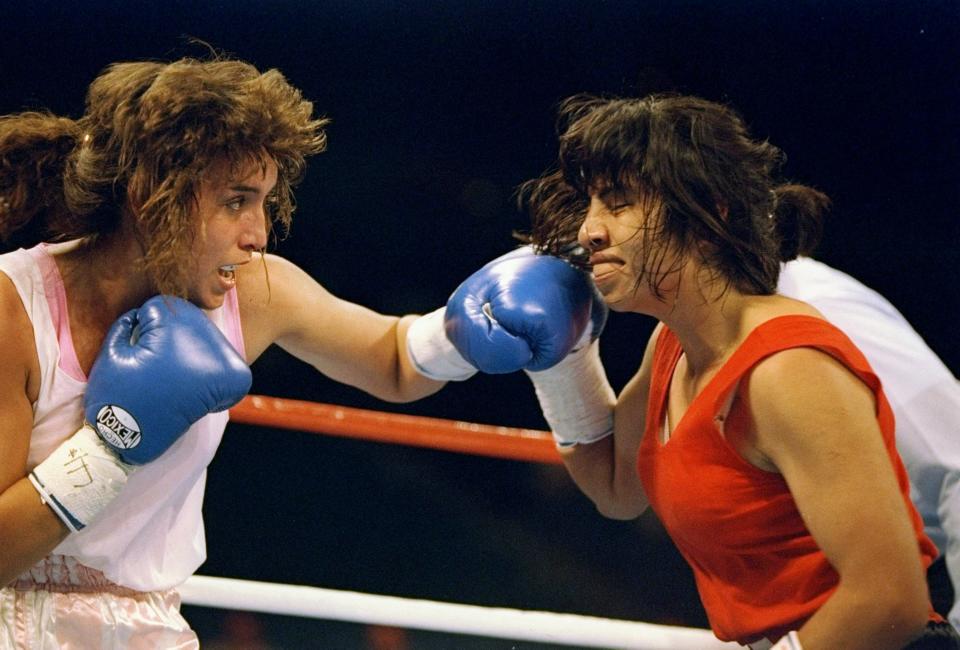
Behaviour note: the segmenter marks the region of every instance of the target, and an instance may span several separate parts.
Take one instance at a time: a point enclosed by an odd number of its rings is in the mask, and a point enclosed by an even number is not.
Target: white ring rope
[[[201,576],[193,576],[178,588],[184,603],[198,606],[382,625],[495,638],[541,642],[590,648],[614,648],[648,650],[685,650],[740,649],[740,645],[720,642],[707,630],[696,629],[567,614],[485,607],[334,590],[322,588]]]

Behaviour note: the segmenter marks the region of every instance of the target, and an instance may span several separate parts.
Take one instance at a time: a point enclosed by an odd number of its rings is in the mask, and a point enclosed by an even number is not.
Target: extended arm
[[[256,260],[239,271],[238,288],[247,358],[251,363],[273,342],[336,381],[356,387],[386,401],[399,402],[411,401],[436,392],[444,382],[429,379],[416,371],[406,352],[406,334],[416,316],[399,317],[384,315],[334,296],[297,266],[277,256],[265,255],[262,264]]]

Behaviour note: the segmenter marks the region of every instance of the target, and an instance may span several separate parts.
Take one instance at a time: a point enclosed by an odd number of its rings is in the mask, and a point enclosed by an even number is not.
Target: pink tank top
[[[53,555],[71,557],[84,566],[98,570],[113,583],[143,592],[173,588],[192,574],[206,558],[205,537],[201,511],[207,467],[219,445],[228,419],[228,411],[206,416],[191,427],[163,456],[132,473],[124,492],[103,511],[97,520],[80,532],[70,535],[53,551]],[[27,470],[31,469],[82,425],[82,399],[87,380],[79,365],[71,337],[64,287],[57,266],[45,244],[28,250],[22,249],[0,256],[0,270],[12,280],[33,325],[41,373],[39,397],[33,405],[34,415]],[[239,352],[245,357],[236,291],[228,292],[224,306],[207,313]]]

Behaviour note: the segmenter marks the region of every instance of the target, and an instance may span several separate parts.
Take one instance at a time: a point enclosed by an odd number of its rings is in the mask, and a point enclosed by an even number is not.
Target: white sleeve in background
[[[960,630],[960,383],[900,313],[881,295],[848,275],[812,259],[801,258],[784,265],[777,292],[812,304],[831,322],[845,332],[864,354],[881,381],[896,418],[896,442],[911,481],[911,496],[923,519],[927,533],[944,555],[957,597],[950,613],[951,623]]]

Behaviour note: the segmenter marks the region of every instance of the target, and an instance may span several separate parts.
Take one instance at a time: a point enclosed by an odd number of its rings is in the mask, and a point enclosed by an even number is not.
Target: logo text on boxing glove
[[[141,439],[140,427],[134,417],[124,409],[116,405],[105,405],[98,412],[96,424],[99,435],[110,444],[121,449],[130,449],[137,446]]]

